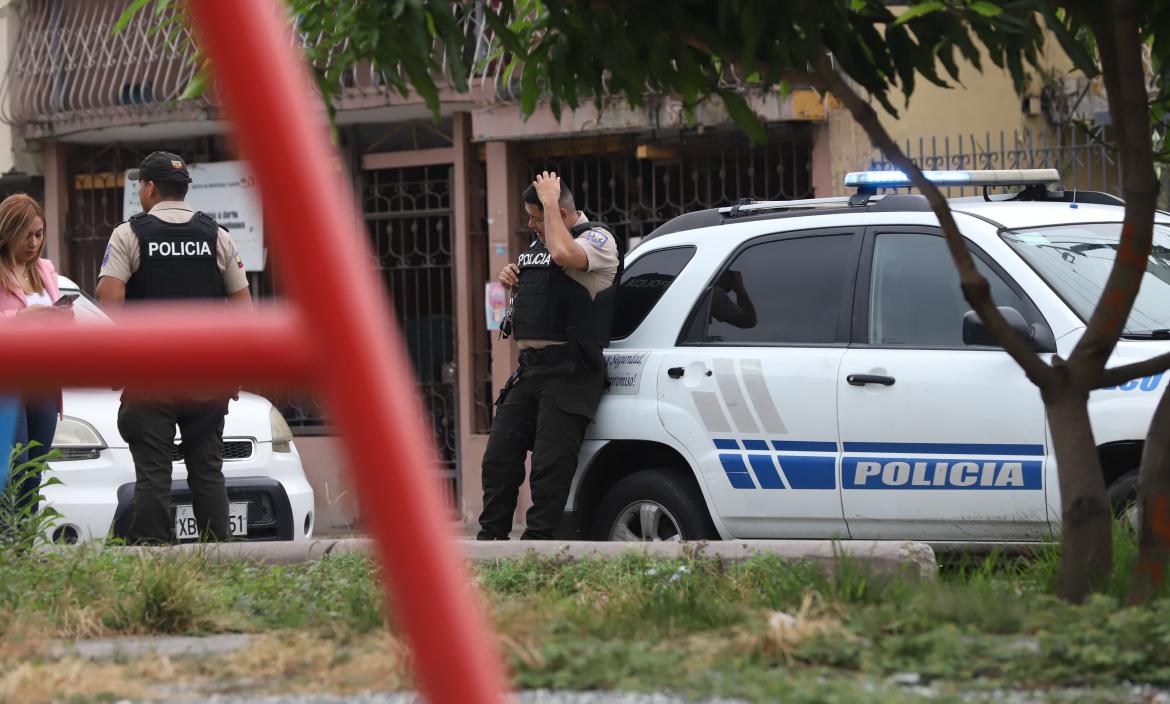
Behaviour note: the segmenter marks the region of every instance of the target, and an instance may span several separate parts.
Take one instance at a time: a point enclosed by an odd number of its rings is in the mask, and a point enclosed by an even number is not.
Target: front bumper
[[[104,539],[113,533],[116,519],[122,519],[129,506],[126,486],[131,497],[135,476],[133,460],[126,448],[108,448],[92,459],[52,462],[46,476],[59,478],[63,484],[43,487],[44,504],[62,514],[49,534],[57,541]],[[255,480],[263,480],[270,487],[279,487],[269,492],[270,509],[284,518],[276,528],[268,521],[257,521],[257,534],[253,536],[251,510],[249,517],[249,540],[309,540],[312,536],[315,522],[313,490],[306,478],[295,444],[291,452],[273,453],[270,442],[255,442],[252,455],[248,459],[224,461],[223,468],[230,501],[249,500],[247,492],[256,490]],[[177,503],[190,503],[185,463],[175,462],[172,477],[172,507]]]
[[[279,481],[267,477],[236,477],[225,480],[229,502],[247,503],[247,535],[236,540],[253,541],[293,540],[310,537],[312,532],[311,494],[309,512],[295,511],[288,493]],[[117,489],[118,504],[113,521],[113,537],[127,538],[133,515],[132,499],[135,485],[127,482]],[[173,523],[177,504],[192,504],[191,492],[186,479],[172,480],[171,499],[171,518]]]

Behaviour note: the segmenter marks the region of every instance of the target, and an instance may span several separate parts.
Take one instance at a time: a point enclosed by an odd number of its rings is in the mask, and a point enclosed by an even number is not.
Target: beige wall
[[[15,0],[0,0],[0,77],[7,74],[9,64],[17,42],[19,26],[19,3]],[[0,173],[6,172],[14,166],[13,142],[14,128],[7,125],[0,125]]]
[[[346,464],[340,438],[336,436],[299,436],[294,441],[302,462],[306,477],[315,492],[315,535],[321,535],[354,532],[360,529],[358,523],[360,516],[357,498],[354,494],[349,469]]]
[[[909,140],[913,157],[917,151],[919,139],[925,141],[928,152],[931,138],[936,138],[939,153],[943,152],[944,138],[951,138],[952,152],[957,151],[956,140],[961,136],[991,137],[993,144],[998,145],[1000,132],[1005,132],[1010,140],[1013,132],[1028,129],[1040,132],[1051,128],[1043,114],[1029,114],[1006,71],[997,67],[985,56],[982,73],[969,63],[959,62],[960,82],[949,88],[936,86],[920,78],[908,103],[899,95],[892,100],[899,116],[891,116],[875,100],[873,105],[887,131],[904,149]],[[864,169],[877,154],[867,136],[856,124],[846,110],[831,100],[829,114],[817,139],[828,139],[831,155],[833,192],[816,195],[842,195],[847,193],[841,184],[846,172]],[[1084,83],[1083,74],[1073,71],[1071,62],[1050,36],[1042,55],[1042,65],[1063,79]],[[1025,95],[1038,97],[1043,84],[1043,78],[1033,70]],[[939,65],[940,76],[945,76],[945,70]]]
[[[43,167],[41,145],[37,143],[26,141],[16,127],[0,124],[0,173],[6,172],[14,168],[18,171],[31,175],[43,175]],[[0,0],[0,77],[7,74],[9,63],[17,46],[24,3],[19,0]]]

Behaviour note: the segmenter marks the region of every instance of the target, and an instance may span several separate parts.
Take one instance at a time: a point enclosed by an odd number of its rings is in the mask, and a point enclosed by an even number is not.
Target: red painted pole
[[[115,316],[117,327],[103,324],[35,324],[16,319],[0,326],[0,352],[5,370],[21,370],[19,379],[0,379],[0,387],[24,391],[52,391],[64,387],[106,387],[131,385],[135,390],[163,392],[188,391],[217,386],[232,388],[243,381],[250,387],[290,388],[312,382],[318,366],[298,314],[284,306],[274,306],[260,314],[195,304],[173,304],[129,309]]]
[[[438,482],[423,409],[413,396],[415,381],[390,307],[370,262],[369,243],[348,184],[333,170],[336,156],[329,144],[322,107],[310,90],[310,77],[290,44],[282,13],[273,3],[260,0],[194,0],[189,7],[212,63],[243,154],[249,160],[262,196],[269,244],[290,296],[303,313],[311,340],[322,354],[321,389],[330,413],[343,433],[363,513],[377,542],[397,622],[401,624],[414,651],[420,689],[430,701],[456,704],[497,703],[505,697],[505,682],[500,659],[480,605],[457,555]]]

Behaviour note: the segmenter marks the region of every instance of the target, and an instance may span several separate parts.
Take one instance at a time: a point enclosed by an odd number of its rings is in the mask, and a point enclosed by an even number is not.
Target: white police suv
[[[1040,394],[1009,356],[997,347],[963,298],[938,222],[921,195],[875,195],[879,188],[906,184],[898,172],[851,174],[846,184],[860,187],[853,197],[781,202],[751,202],[679,216],[655,230],[627,256],[608,359],[610,386],[583,448],[566,515],[577,536],[618,540],[797,538],[912,539],[931,541],[1046,541],[1059,530],[1060,504],[1055,461]],[[947,185],[1012,187],[1012,192],[951,200],[955,219],[1004,313],[1044,356],[1071,353],[1102,290],[1118,248],[1122,202],[1107,194],[1052,190],[1060,176],[1053,170],[931,173]],[[1094,433],[1115,507],[1133,500],[1143,439],[1167,379],[1160,374],[1092,394],[1090,404]],[[1111,366],[1170,351],[1170,214],[1158,213],[1147,276]]]

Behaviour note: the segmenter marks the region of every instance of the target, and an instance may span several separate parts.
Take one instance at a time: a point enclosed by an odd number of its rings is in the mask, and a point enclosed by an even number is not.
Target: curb
[[[771,555],[786,561],[806,561],[830,573],[841,564],[843,557],[848,563],[873,573],[910,573],[930,580],[938,573],[935,552],[929,544],[907,541],[753,540],[679,543],[659,542],[636,543],[578,541],[494,541],[456,540],[458,546],[468,561],[479,563],[529,558],[549,559],[558,562],[571,562],[589,559],[610,559],[628,556],[670,559],[713,559],[739,561],[762,555]],[[192,544],[175,546],[111,548],[146,556],[163,556],[193,552],[214,560],[239,560],[278,565],[296,564],[321,559],[331,555],[354,554],[373,556],[373,541],[367,538],[340,539],[292,542]],[[51,547],[50,552],[63,554],[92,547]]]

